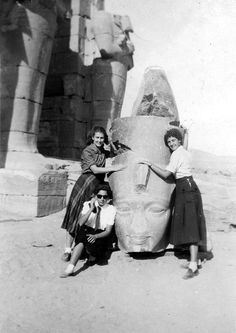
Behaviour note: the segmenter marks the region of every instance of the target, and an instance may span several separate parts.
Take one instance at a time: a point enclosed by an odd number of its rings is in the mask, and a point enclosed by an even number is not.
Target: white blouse
[[[108,225],[113,225],[115,220],[116,210],[116,208],[112,205],[108,204],[106,205],[99,208],[101,208],[100,217],[100,224],[98,228],[102,230],[105,230]],[[85,224],[90,227],[95,228],[96,217],[96,213],[92,212],[89,217],[86,223]],[[86,201],[83,206],[83,208],[81,214],[84,215],[87,213],[90,207],[89,206],[90,201]],[[96,203],[95,204],[97,207]]]
[[[174,174],[175,178],[178,179],[184,177],[188,177],[192,175],[191,164],[191,155],[181,144],[181,146],[176,149],[176,150],[172,152],[170,159],[170,161],[166,168],[166,170],[167,170]]]

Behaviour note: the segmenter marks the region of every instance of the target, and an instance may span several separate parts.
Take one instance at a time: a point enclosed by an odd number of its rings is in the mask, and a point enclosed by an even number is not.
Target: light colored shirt
[[[98,229],[105,230],[108,225],[113,225],[115,220],[116,210],[116,208],[112,205],[108,204],[106,205],[99,208],[101,208],[100,217],[100,222],[98,228]],[[89,217],[85,224],[86,225],[95,229],[96,218],[97,214],[93,212],[92,212]],[[90,207],[90,205],[89,207],[90,201],[86,201],[83,206],[83,208],[81,214],[84,215],[87,213]],[[95,204],[96,208],[98,206],[97,201]]]
[[[166,168],[166,170],[167,170],[174,174],[175,178],[178,179],[184,177],[188,177],[192,175],[191,164],[191,155],[181,144],[181,146],[176,149],[176,150],[172,152],[170,159],[170,161]]]

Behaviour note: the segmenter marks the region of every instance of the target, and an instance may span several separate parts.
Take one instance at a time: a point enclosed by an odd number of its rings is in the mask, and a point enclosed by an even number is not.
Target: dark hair
[[[110,187],[108,183],[109,182],[105,182],[101,184],[100,184],[95,188],[94,193],[96,196],[99,192],[100,191],[106,191],[109,198],[112,199],[112,192]]]
[[[91,145],[89,144],[93,143],[93,139],[92,138],[94,137],[95,133],[102,133],[104,136],[104,143],[107,144],[108,144],[108,136],[104,128],[100,126],[94,126],[89,132],[87,138],[87,145]]]
[[[168,143],[167,142],[170,137],[174,137],[180,141],[182,145],[183,138],[181,133],[180,130],[173,128],[169,130],[165,133],[164,138],[165,145],[168,147]]]

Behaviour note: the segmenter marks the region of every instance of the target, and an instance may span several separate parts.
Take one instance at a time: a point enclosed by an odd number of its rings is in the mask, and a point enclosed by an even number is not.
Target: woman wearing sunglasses
[[[116,210],[114,206],[110,204],[110,202],[112,195],[109,185],[104,183],[99,185],[94,192],[94,197],[89,201],[85,201],[79,220],[80,229],[75,238],[75,246],[69,263],[65,271],[61,275],[62,279],[74,274],[74,269],[84,250],[84,248],[89,256],[89,263],[94,262],[98,258],[102,258],[107,248],[106,240],[108,235],[110,234],[115,221]]]
[[[71,256],[73,241],[78,230],[78,219],[84,202],[90,199],[96,187],[101,183],[103,183],[104,179],[106,173],[118,171],[124,169],[124,165],[117,165],[105,166],[106,158],[109,157],[110,152],[104,149],[104,144],[108,144],[108,137],[104,128],[96,125],[89,134],[87,142],[87,146],[83,151],[81,157],[81,161],[82,175],[79,177],[74,186],[68,203],[66,213],[61,227],[66,230],[66,241],[65,250],[61,260],[69,261]]]

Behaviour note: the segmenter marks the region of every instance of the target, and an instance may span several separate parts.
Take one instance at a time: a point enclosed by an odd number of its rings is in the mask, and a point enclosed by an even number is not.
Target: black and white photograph
[[[232,0],[0,0],[0,269],[0,333],[211,333],[232,333],[236,331],[236,143],[235,137],[236,119],[236,2]]]

